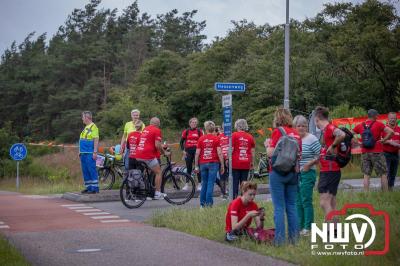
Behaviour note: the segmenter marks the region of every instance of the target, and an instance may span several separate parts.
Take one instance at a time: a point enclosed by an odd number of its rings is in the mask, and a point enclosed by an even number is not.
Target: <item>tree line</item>
[[[114,138],[122,133],[123,123],[129,120],[131,108],[140,108],[144,121],[155,115],[161,118],[163,128],[185,128],[190,117],[196,116],[202,121],[209,119],[221,121],[221,95],[214,91],[213,84],[217,81],[231,81],[244,82],[248,85],[246,93],[234,95],[234,118],[248,118],[251,128],[269,127],[274,107],[282,103],[283,95],[284,30],[283,25],[256,25],[248,20],[234,21],[226,36],[216,38],[209,44],[205,43],[206,37],[203,33],[207,21],[196,21],[197,10],[180,13],[175,9],[153,18],[146,13],[141,13],[136,1],[118,15],[116,10],[98,8],[101,0],[92,0],[82,9],[75,9],[68,17],[66,21],[48,41],[45,33],[33,39],[34,33],[29,34],[21,44],[14,43],[2,54],[0,68],[0,127],[8,129],[21,139],[40,140],[55,139],[64,142],[76,141],[82,126],[79,114],[84,110],[92,110],[103,137]],[[344,3],[326,4],[323,10],[314,17],[301,21],[291,20],[290,96],[291,106],[295,112],[308,113],[318,104],[335,108],[360,111],[373,107],[381,112],[396,111],[400,109],[400,21],[394,3],[367,0],[361,4]]]

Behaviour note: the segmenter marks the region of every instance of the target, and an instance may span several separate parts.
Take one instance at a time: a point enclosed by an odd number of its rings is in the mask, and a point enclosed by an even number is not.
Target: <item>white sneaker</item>
[[[185,191],[189,190],[189,185],[187,182],[183,188],[181,189]]]
[[[167,194],[159,192],[160,191],[156,191],[153,199],[155,200],[164,199],[165,196],[166,198]]]
[[[201,191],[202,185],[201,187],[201,183],[200,182],[197,186],[197,191]]]
[[[310,234],[310,230],[304,229],[302,229],[299,234],[302,236],[308,236]]]

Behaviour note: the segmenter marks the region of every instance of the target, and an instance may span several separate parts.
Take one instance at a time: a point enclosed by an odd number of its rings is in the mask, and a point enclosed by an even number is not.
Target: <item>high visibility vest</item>
[[[80,135],[79,144],[79,152],[82,153],[93,153],[94,151],[94,139],[99,138],[99,131],[97,127],[94,123],[91,123],[84,128]]]

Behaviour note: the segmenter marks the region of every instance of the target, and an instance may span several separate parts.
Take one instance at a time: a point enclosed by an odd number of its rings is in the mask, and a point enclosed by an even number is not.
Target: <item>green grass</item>
[[[256,252],[261,254],[278,258],[303,265],[361,265],[365,266],[372,265],[399,265],[400,259],[400,252],[399,245],[400,231],[398,225],[400,218],[400,210],[398,202],[400,202],[400,191],[389,193],[376,192],[364,193],[354,193],[338,192],[338,208],[342,207],[344,203],[372,203],[377,210],[383,210],[389,213],[391,224],[391,236],[390,252],[384,256],[312,256],[310,246],[310,237],[302,237],[299,243],[295,246],[291,245],[279,247],[269,245],[257,244],[250,240],[243,239],[239,242],[233,244],[229,244],[224,241],[224,230],[225,222],[226,204],[222,204],[208,209],[195,209],[189,210],[177,208],[169,211],[156,211],[149,222],[154,226],[159,227],[165,227],[197,236]],[[274,227],[273,220],[273,207],[271,202],[263,202],[260,204],[266,208],[266,220],[265,227],[270,228]],[[315,218],[315,222],[319,223],[323,221],[323,215],[318,202],[319,198],[317,194],[314,194]],[[382,219],[376,221],[377,229],[377,239],[383,239],[383,224]],[[383,241],[377,241],[378,249],[382,245]]]
[[[29,177],[20,177],[20,188],[18,192],[25,194],[38,194],[36,195],[45,194],[59,194],[67,192],[80,191],[83,189],[82,180],[71,180],[67,181],[63,180],[57,181],[52,182],[45,179]],[[16,191],[16,178],[7,178],[0,180],[0,190],[12,191]]]
[[[30,265],[18,251],[11,245],[8,242],[1,234],[0,236],[0,265],[7,266],[15,266],[26,265]]]

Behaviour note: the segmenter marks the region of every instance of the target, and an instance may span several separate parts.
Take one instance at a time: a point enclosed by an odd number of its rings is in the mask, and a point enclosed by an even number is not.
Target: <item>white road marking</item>
[[[130,222],[130,220],[125,219],[121,219],[119,220],[102,220],[99,222],[104,223],[115,223],[122,222],[120,223],[125,222]]]
[[[4,222],[0,221],[0,225],[4,224]]]
[[[100,212],[103,210],[95,209],[77,209],[79,210],[74,210],[79,213],[88,212]]]
[[[103,212],[91,212],[89,213],[81,213],[84,215],[88,216],[92,215],[93,216],[98,215],[102,215],[109,214],[111,213]]]
[[[119,216],[111,215],[109,216],[100,216],[90,217],[93,219],[109,219],[120,218]]]
[[[0,225],[0,229],[5,229],[10,228],[8,225]]]
[[[76,251],[82,253],[89,252],[97,252],[102,250],[100,249],[80,249]]]
[[[72,210],[83,209],[91,209],[94,207],[86,206],[79,206],[75,207],[66,207]]]
[[[85,206],[85,204],[66,204],[64,205],[60,205],[63,207],[74,207],[81,206]]]

